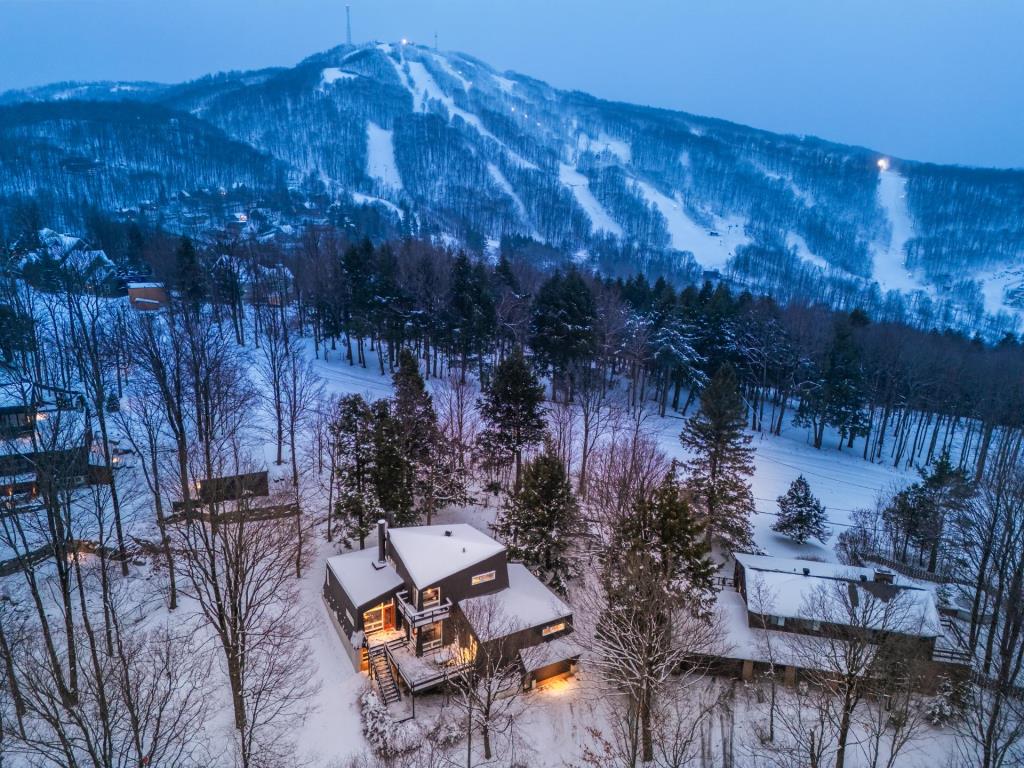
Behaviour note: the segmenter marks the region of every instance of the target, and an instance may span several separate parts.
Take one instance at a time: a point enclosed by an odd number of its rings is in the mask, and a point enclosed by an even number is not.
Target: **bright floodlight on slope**
[[[877,164],[878,168],[882,171],[888,171],[890,166],[890,162],[888,158],[883,157],[878,159]]]
[[[406,38],[402,38],[401,41],[400,41],[403,46],[408,44],[408,39]]]

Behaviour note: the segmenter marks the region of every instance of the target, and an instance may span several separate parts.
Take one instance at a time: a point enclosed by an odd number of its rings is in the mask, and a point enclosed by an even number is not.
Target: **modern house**
[[[517,664],[525,687],[557,675],[574,672],[580,652],[571,639],[572,610],[521,564],[508,562],[504,545],[464,523],[388,529],[382,520],[378,525],[378,547],[336,556],[327,561],[323,595],[346,649],[357,669],[369,671],[377,682],[382,698],[389,703],[400,697],[402,689],[413,694],[436,688],[454,677],[471,671],[481,649]]]

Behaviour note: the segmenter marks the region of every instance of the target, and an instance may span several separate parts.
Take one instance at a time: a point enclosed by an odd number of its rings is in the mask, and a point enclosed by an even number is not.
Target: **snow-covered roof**
[[[328,558],[327,565],[355,606],[359,607],[370,603],[376,599],[397,589],[403,584],[402,579],[391,565],[385,563],[382,568],[377,561],[377,547],[367,549]]]
[[[871,598],[885,602],[898,597],[904,602],[899,616],[886,618],[879,612],[878,621],[897,621],[902,627],[887,627],[893,630],[924,637],[935,637],[942,633],[934,592],[897,574],[892,574],[893,583],[880,583],[875,580],[876,569],[789,558],[737,553],[734,558],[746,569],[746,592],[750,609],[769,615],[787,618],[827,621],[844,612],[842,605],[826,612],[821,602],[822,586],[826,587],[824,594],[838,594],[832,585],[838,582],[849,585],[867,599]],[[750,604],[757,601],[756,586],[758,582],[764,586],[764,605]],[[825,612],[831,615],[816,615]]]
[[[445,578],[502,552],[505,548],[502,544],[467,524],[453,523],[454,524],[392,528],[388,533],[392,549],[405,566],[416,587],[421,589],[428,587]]]
[[[550,664],[577,658],[581,655],[582,649],[575,641],[573,635],[558,637],[558,638],[520,651],[520,658],[526,672],[532,672],[540,669]]]
[[[126,286],[128,290],[137,289],[159,289],[163,288],[163,284],[158,282],[128,282]]]
[[[572,609],[540,581],[523,564],[513,563],[508,565],[509,587],[491,594],[462,600],[459,605],[478,640],[483,642],[531,628],[541,626],[572,615]],[[494,610],[474,610],[474,606],[480,606],[489,601],[493,602]]]

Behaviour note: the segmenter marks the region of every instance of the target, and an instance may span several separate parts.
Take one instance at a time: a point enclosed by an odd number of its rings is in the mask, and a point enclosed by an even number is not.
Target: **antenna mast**
[[[353,45],[352,44],[351,22],[350,13],[350,5],[346,5],[346,41],[349,46]]]
[[[438,49],[438,35],[436,31],[434,33],[434,50],[437,51]]]

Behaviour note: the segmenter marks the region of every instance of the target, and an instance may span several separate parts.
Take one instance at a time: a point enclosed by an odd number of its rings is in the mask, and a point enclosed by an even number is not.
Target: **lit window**
[[[566,623],[564,621],[542,628],[542,636],[547,636],[563,631],[566,627]]]
[[[422,591],[422,607],[425,608],[436,606],[440,603],[440,587],[433,587]]]
[[[471,578],[471,585],[475,586],[481,584],[495,580],[496,576],[496,571],[493,570],[488,572],[476,575]]]

